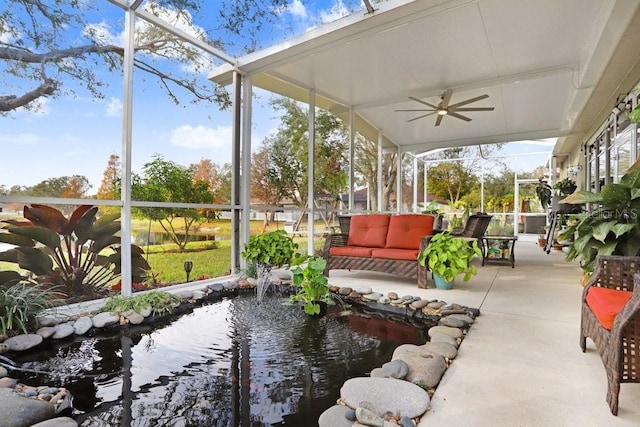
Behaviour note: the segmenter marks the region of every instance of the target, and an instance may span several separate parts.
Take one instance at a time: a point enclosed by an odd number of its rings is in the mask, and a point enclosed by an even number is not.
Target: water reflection
[[[350,328],[349,317],[338,316],[339,309],[322,318],[307,316],[298,306],[284,306],[282,298],[267,298],[259,305],[253,296],[230,299],[198,308],[155,329],[137,327],[121,333],[68,344],[68,351],[81,345],[94,356],[85,360],[81,370],[85,377],[76,377],[65,384],[75,397],[76,419],[83,426],[267,426],[272,425],[307,426],[339,398],[339,389],[346,379],[363,375],[390,359],[397,344]],[[43,366],[50,358],[41,354]],[[414,329],[414,337],[421,337],[420,333]]]

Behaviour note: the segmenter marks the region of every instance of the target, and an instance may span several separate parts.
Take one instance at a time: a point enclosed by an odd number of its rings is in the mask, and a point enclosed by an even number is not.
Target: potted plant
[[[593,272],[598,255],[613,255],[636,256],[640,255],[640,222],[637,217],[640,210],[640,159],[629,168],[619,183],[611,183],[603,186],[598,194],[582,190],[574,193],[563,199],[561,203],[574,204],[582,204],[589,203],[598,207],[588,212],[569,217],[576,221],[568,221],[566,230],[559,236],[560,241],[575,238],[570,245],[565,258],[569,261],[579,259],[584,272],[588,274]]]
[[[559,195],[567,196],[573,193],[577,188],[576,181],[569,177],[566,177],[555,184],[552,188],[558,191]]]
[[[471,277],[477,273],[477,268],[470,263],[475,255],[481,256],[481,252],[476,241],[470,242],[456,237],[447,232],[443,232],[433,236],[425,249],[418,254],[418,263],[423,266],[427,265],[433,276],[436,287],[444,289],[451,289],[454,280],[459,274],[464,274],[464,281],[468,281]]]
[[[258,266],[263,265],[269,268],[274,267],[280,267],[291,263],[295,256],[298,246],[293,240],[284,230],[276,230],[271,232],[259,235],[251,236],[245,246],[241,255],[250,263]]]
[[[546,210],[551,203],[552,197],[552,188],[545,179],[541,177],[539,179],[535,189],[537,197],[543,209]]]
[[[319,257],[310,257],[304,267],[298,265],[292,268],[293,280],[293,285],[299,288],[298,293],[290,297],[290,302],[302,302],[303,304],[305,313],[309,315],[321,315],[326,313],[327,305],[334,305],[333,297],[329,289],[328,280],[323,274],[324,269],[326,266],[326,260]]]

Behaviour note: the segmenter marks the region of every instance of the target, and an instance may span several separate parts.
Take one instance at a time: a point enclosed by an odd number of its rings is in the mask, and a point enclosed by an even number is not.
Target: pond
[[[388,319],[379,315],[333,305],[325,317],[308,317],[299,306],[284,305],[285,297],[273,295],[258,303],[254,294],[225,299],[196,308],[190,312],[151,326],[132,327],[126,330],[115,330],[110,334],[59,343],[23,360],[15,359],[25,366],[45,371],[49,374],[24,374],[20,380],[28,384],[39,383],[63,385],[73,394],[74,418],[83,426],[276,426],[281,425],[306,427],[314,425],[320,414],[337,401],[341,385],[349,378],[368,375],[371,370],[389,361],[395,348],[402,343],[424,344],[429,326]]]

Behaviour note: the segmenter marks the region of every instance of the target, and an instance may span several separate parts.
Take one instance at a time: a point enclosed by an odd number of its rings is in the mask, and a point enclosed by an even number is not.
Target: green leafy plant
[[[304,312],[309,315],[317,315],[321,313],[321,303],[332,305],[335,303],[332,295],[329,289],[328,280],[323,274],[326,264],[326,260],[318,257],[310,257],[304,268],[299,265],[292,268],[293,280],[293,285],[300,288],[298,293],[290,297],[290,301],[295,302],[304,302]]]
[[[565,198],[560,202],[570,204],[596,204],[596,208],[588,212],[571,216],[566,230],[559,236],[559,240],[567,240],[573,236],[575,241],[570,245],[565,258],[568,262],[578,258],[585,273],[593,272],[598,255],[615,255],[636,256],[640,254],[640,162],[636,161],[620,180],[620,182],[607,184],[601,188],[600,193],[596,193],[582,190],[574,193]]]
[[[20,281],[8,287],[0,287],[0,335],[10,334],[16,332],[27,333],[35,327],[36,323],[36,317],[41,311],[51,307],[57,302],[58,293],[51,289],[44,288],[35,283],[27,281]]]
[[[23,215],[26,220],[4,220],[5,224],[0,231],[0,242],[12,244],[17,247],[0,253],[0,261],[15,263],[21,268],[28,271],[31,279],[44,286],[53,288],[66,295],[72,300],[80,300],[105,295],[109,285],[121,276],[121,251],[119,234],[120,229],[119,214],[105,215],[97,218],[98,208],[94,206],[83,205],[74,210],[68,219],[58,210],[48,206],[35,204],[24,207]],[[132,282],[143,282],[150,267],[143,255],[143,250],[133,244],[131,248]],[[16,281],[16,275],[10,273],[0,276],[1,283],[10,284]]]
[[[577,186],[575,180],[569,177],[566,177],[556,183],[552,188],[556,190],[562,195],[570,195],[576,190]]]
[[[293,240],[284,230],[276,230],[271,232],[250,237],[241,255],[250,263],[260,264],[264,264],[275,267],[283,266],[290,263],[297,255],[296,251],[298,246]]]
[[[148,308],[156,315],[161,315],[171,312],[176,305],[180,303],[180,298],[170,293],[162,291],[151,291],[144,293],[127,297],[117,295],[109,297],[101,309],[102,312],[114,312],[121,313],[130,310],[138,312]]]
[[[456,237],[447,232],[442,232],[433,236],[426,248],[418,254],[418,263],[423,266],[427,265],[432,274],[440,276],[447,282],[452,282],[459,274],[464,274],[464,281],[468,281],[472,275],[477,274],[477,268],[470,263],[475,255],[481,256],[481,252],[476,241],[470,243],[462,239]]]
[[[536,195],[543,209],[547,210],[547,207],[551,204],[552,198],[552,188],[545,179],[541,177],[538,179],[538,183],[535,189]]]

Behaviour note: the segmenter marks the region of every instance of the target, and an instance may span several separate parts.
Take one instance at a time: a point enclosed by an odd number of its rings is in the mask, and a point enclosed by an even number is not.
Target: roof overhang
[[[234,71],[251,78],[252,85],[307,103],[311,89],[315,92],[317,106],[328,110],[348,121],[350,109],[354,108],[357,131],[375,142],[381,132],[384,147],[398,146],[402,151],[423,152],[438,148],[559,137],[561,150],[567,149],[583,140],[593,124],[611,110],[617,94],[628,92],[640,78],[639,64],[640,40],[640,2],[625,0],[573,0],[551,1],[529,0],[393,0],[377,4],[375,13],[361,12],[312,30],[285,43],[238,58],[234,66],[226,65],[213,71],[209,78],[223,86],[230,83]],[[439,126],[435,126],[435,115],[409,122],[413,118],[424,113],[394,111],[404,109],[425,108],[409,96],[437,105],[445,89],[453,90],[451,104],[484,94],[490,97],[467,107],[494,107],[494,111],[464,112],[472,121],[468,122],[446,115]]]

